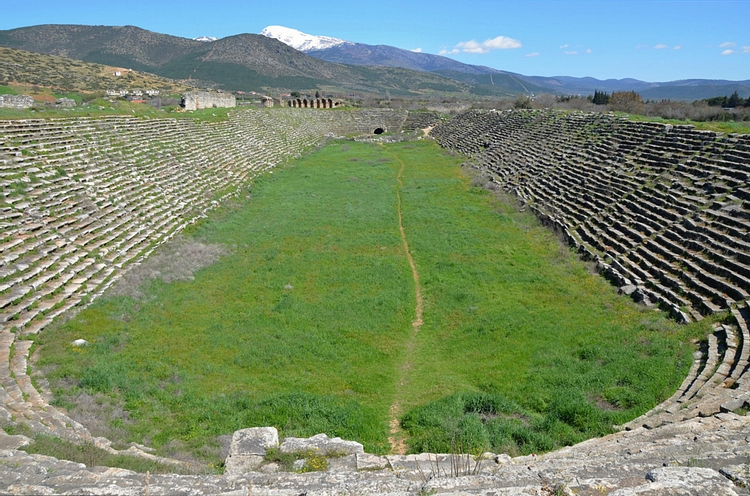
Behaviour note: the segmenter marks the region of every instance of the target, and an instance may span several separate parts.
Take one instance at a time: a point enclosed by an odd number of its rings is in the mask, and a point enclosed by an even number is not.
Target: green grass
[[[680,125],[691,125],[698,129],[725,133],[750,134],[750,123],[743,121],[730,121],[726,122],[718,121],[696,121],[688,120],[666,119],[658,117],[644,116],[628,114],[629,120],[636,121],[658,122],[667,124]]]
[[[0,95],[14,95],[18,94],[18,92],[8,86],[4,85],[0,85]]]
[[[100,98],[81,105],[80,100],[85,96],[77,93],[66,93],[65,96],[77,100],[79,104],[75,107],[63,109],[38,105],[28,109],[12,109],[0,108],[0,119],[14,119],[76,117],[98,117],[108,115],[125,115],[142,118],[166,118],[189,119],[210,122],[220,122],[228,119],[229,112],[239,110],[235,108],[215,108],[192,111],[178,111],[172,108],[157,109],[147,104],[134,103],[118,99],[113,102]]]
[[[285,435],[308,436],[321,432],[362,442],[369,452],[388,452],[388,411],[395,400],[401,405],[412,450],[447,450],[457,438],[465,449],[483,448],[514,453],[538,452],[611,431],[612,425],[635,417],[670,395],[688,372],[692,349],[688,339],[707,333],[707,323],[679,327],[659,313],[636,306],[584,266],[528,213],[520,213],[483,190],[475,189],[458,165],[462,158],[446,154],[431,141],[384,146],[340,141],[254,182],[251,199],[239,208],[228,209],[190,231],[198,239],[227,246],[228,256],[197,273],[193,282],[151,283],[143,300],[103,297],[71,321],[49,328],[39,337],[41,358],[63,407],[75,408],[76,395],[83,390],[124,407],[129,417],[110,421],[127,433],[124,440],[150,444],[166,454],[177,444],[216,464],[218,437],[244,427],[274,425]],[[403,222],[423,287],[426,321],[415,337],[411,328],[415,308],[414,284],[398,230],[396,174],[400,167],[394,156],[404,161]],[[87,349],[74,349],[68,344],[78,337],[93,342]]]

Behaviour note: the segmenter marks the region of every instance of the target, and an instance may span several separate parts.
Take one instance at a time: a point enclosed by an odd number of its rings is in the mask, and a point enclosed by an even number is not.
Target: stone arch
[[[333,106],[333,100],[329,98],[327,101],[328,105],[328,108],[333,108],[334,104]]]

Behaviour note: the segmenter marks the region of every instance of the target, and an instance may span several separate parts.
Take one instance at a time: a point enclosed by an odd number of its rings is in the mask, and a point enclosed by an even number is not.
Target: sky
[[[156,32],[191,38],[205,35],[219,38],[244,33],[258,33],[268,25],[281,25],[315,35],[324,35],[372,45],[381,44],[450,57],[459,61],[528,75],[590,77],[601,79],[632,78],[656,82],[698,78],[707,79],[750,80],[750,0],[371,0],[366,2],[330,0],[318,2],[291,0],[206,1],[188,0],[170,1],[146,0],[111,1],[107,0],[64,2],[48,0],[27,0],[20,6],[3,8],[0,17],[0,30],[42,24],[133,25]]]

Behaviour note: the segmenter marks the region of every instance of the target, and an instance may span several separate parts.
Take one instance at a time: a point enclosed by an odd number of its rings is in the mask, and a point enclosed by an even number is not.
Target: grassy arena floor
[[[391,405],[399,403],[403,433],[412,450],[447,451],[457,439],[464,448],[521,453],[539,452],[611,431],[611,426],[637,416],[671,394],[687,373],[691,359],[690,338],[705,336],[708,323],[678,326],[659,313],[636,306],[584,266],[528,213],[521,213],[484,190],[472,187],[457,158],[445,153],[435,144],[427,141],[384,145],[338,142],[255,181],[251,200],[197,227],[191,236],[227,247],[227,256],[196,273],[194,281],[148,284],[145,298],[103,297],[70,321],[40,335],[41,359],[62,406],[81,409],[95,405],[108,419],[102,432],[154,446],[167,455],[185,450],[218,464],[218,437],[248,426],[275,425],[286,435],[311,435],[321,432],[361,441],[369,452],[387,452]],[[404,165],[401,193],[404,229],[420,276],[424,301],[424,326],[414,335],[415,285],[400,236],[397,211],[399,159]],[[79,351],[68,344],[79,337],[93,344]]]

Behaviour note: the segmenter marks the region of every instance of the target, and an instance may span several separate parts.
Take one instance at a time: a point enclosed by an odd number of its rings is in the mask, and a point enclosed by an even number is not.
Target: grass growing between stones
[[[222,437],[244,427],[274,425],[285,435],[310,436],[321,432],[362,442],[371,453],[388,451],[388,412],[394,401],[400,405],[412,450],[448,451],[457,439],[465,449],[487,449],[514,453],[539,452],[605,432],[669,396],[688,372],[691,350],[688,339],[706,334],[707,324],[679,327],[655,311],[639,308],[594,275],[531,216],[472,186],[454,158],[430,142],[381,145],[336,142],[297,163],[256,180],[249,202],[196,228],[191,235],[207,243],[225,245],[226,253],[218,262],[195,273],[194,281],[148,282],[142,298],[104,297],[70,321],[40,335],[41,359],[61,404],[75,411],[77,399],[84,396],[114,406],[106,427],[121,433],[122,441],[149,444],[168,457],[186,451],[213,462],[220,460]],[[402,213],[405,231],[421,281],[424,300],[424,326],[413,336],[414,282],[399,234],[396,175],[401,166],[394,158],[403,161]],[[78,350],[68,344],[79,337],[93,344]]]

